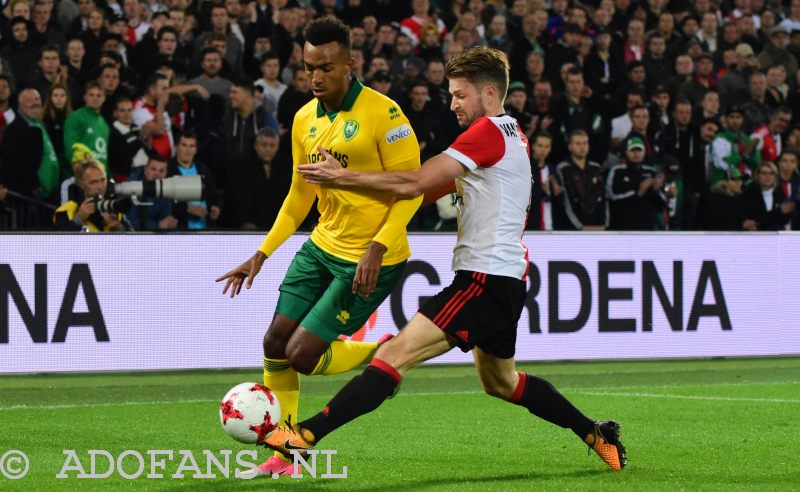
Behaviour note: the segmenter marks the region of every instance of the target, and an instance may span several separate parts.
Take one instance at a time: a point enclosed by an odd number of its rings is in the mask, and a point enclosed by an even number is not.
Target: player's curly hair
[[[453,56],[447,63],[445,69],[445,74],[448,79],[463,78],[480,88],[491,83],[497,87],[502,102],[504,100],[509,83],[509,64],[507,56],[501,51],[493,48],[477,47],[465,50]]]
[[[344,48],[348,55],[351,49],[350,28],[340,20],[334,17],[323,17],[313,21],[306,26],[304,30],[304,36],[306,41],[315,46],[318,46],[332,42],[335,42]]]

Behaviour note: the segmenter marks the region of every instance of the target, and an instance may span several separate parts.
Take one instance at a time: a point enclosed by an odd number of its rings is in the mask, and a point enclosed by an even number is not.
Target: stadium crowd
[[[534,180],[528,230],[779,230],[800,228],[798,161],[800,157],[800,0],[255,0],[3,0],[0,21],[0,229],[134,230],[270,229],[292,180],[291,129],[294,113],[312,98],[309,78],[302,64],[303,27],[317,16],[336,15],[351,27],[355,76],[400,103],[419,140],[422,161],[443,151],[462,131],[450,109],[444,65],[458,51],[481,44],[507,52],[512,72],[505,106],[529,139]],[[207,186],[201,200],[182,202],[156,200],[119,215],[99,213],[90,198],[107,193],[107,182],[202,175]],[[408,230],[455,230],[455,200],[449,196],[421,208]]]

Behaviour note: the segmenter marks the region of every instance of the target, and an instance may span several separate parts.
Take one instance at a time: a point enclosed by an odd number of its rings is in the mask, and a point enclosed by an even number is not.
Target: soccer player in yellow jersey
[[[217,279],[226,282],[223,291],[235,297],[244,286],[249,289],[265,260],[301,225],[317,196],[320,219],[310,238],[296,254],[280,287],[280,294],[273,319],[264,338],[264,384],[277,394],[282,410],[282,419],[296,423],[299,397],[299,374],[338,374],[369,362],[380,344],[338,340],[339,335],[350,335],[357,331],[390,293],[399,280],[410,252],[405,228],[423,199],[399,200],[389,193],[311,185],[295,173],[290,189],[275,223],[257,252],[240,266]],[[292,129],[293,165],[322,162],[322,148],[350,168],[365,172],[414,170],[420,167],[420,149],[408,120],[394,101],[365,86],[351,74],[350,29],[335,18],[323,18],[310,23],[305,30],[304,62],[315,98],[296,113]],[[253,472],[260,475],[291,474],[294,469],[288,458],[277,453]]]

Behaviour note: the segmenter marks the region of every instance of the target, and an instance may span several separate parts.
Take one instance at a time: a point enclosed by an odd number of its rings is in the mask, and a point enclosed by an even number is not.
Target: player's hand
[[[378,281],[383,256],[387,249],[383,244],[373,241],[359,261],[353,281],[352,292],[364,296],[370,295],[374,290]]]
[[[303,164],[298,166],[297,172],[301,174],[308,183],[313,184],[336,184],[338,178],[342,176],[346,171],[339,161],[329,153],[320,145],[317,150],[326,158],[323,162],[316,164]]]
[[[226,282],[222,293],[225,295],[230,288],[230,297],[233,298],[240,293],[246,279],[246,288],[250,289],[254,278],[259,272],[264,262],[268,257],[258,250],[252,257],[236,268],[217,278],[215,281],[218,282],[225,280]]]

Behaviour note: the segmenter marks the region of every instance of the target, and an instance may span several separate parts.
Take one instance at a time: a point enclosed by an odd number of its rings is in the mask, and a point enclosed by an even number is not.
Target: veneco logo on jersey
[[[386,134],[386,140],[387,144],[391,144],[397,141],[412,135],[412,129],[408,125],[404,124],[398,127],[389,130]]]

